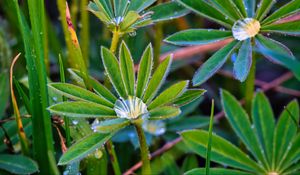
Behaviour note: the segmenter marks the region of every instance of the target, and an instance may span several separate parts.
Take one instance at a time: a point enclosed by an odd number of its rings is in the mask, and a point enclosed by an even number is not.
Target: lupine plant
[[[261,0],[257,5],[255,0],[251,1],[233,0],[224,1],[216,0],[209,1],[201,0],[177,0],[177,2],[196,13],[217,23],[225,27],[220,29],[190,29],[176,33],[165,39],[166,42],[177,45],[203,45],[231,38],[231,42],[215,53],[198,69],[193,78],[193,84],[198,85],[202,84],[218,71],[232,55],[235,55],[233,59],[233,73],[234,77],[242,82],[245,81],[250,71],[251,65],[255,67],[255,61],[252,54],[257,51],[263,55],[272,62],[277,63],[291,70],[298,79],[300,79],[300,73],[299,69],[300,63],[294,57],[291,51],[283,44],[268,37],[272,33],[277,33],[287,35],[299,35],[299,20],[293,21],[283,19],[295,14],[300,11],[300,1],[294,0],[289,2],[280,8],[275,10],[275,12],[269,15],[269,13],[276,1],[272,0]]]
[[[151,172],[148,155],[149,154],[143,129],[143,125],[147,125],[147,121],[158,120],[162,120],[174,117],[180,114],[180,106],[184,105],[200,97],[204,92],[204,90],[198,89],[191,89],[187,90],[188,81],[181,81],[173,85],[162,92],[158,96],[157,94],[166,77],[172,61],[172,56],[170,55],[166,58],[152,74],[152,67],[153,61],[151,44],[147,47],[141,59],[137,78],[135,78],[135,72],[131,54],[125,43],[122,42],[119,52],[119,60],[115,57],[113,53],[106,48],[102,47],[101,50],[102,61],[109,79],[113,86],[116,93],[115,95],[101,84],[96,82],[92,82],[95,93],[90,92],[78,86],[65,83],[52,83],[48,85],[56,91],[56,92],[69,98],[76,101],[61,102],[48,108],[52,113],[75,118],[96,118],[100,120],[91,126],[95,133],[84,138],[70,148],[60,159],[59,164],[62,165],[70,163],[83,158],[103,144],[115,134],[119,130],[129,125],[134,125],[138,136],[143,164],[143,174],[150,174]]]
[[[252,114],[250,119],[244,109],[240,106],[238,102],[229,92],[222,90],[221,94],[224,111],[232,129],[244,145],[245,149],[239,148],[220,136],[213,135],[212,138],[211,160],[225,166],[227,166],[234,169],[227,169],[220,167],[210,169],[211,174],[250,175],[255,174],[278,175],[282,174],[291,175],[299,174],[300,170],[299,163],[299,146],[300,142],[299,125],[299,103],[295,100],[290,102],[281,114],[276,122],[270,103],[263,93],[258,92],[253,100]],[[207,143],[208,137],[208,132],[203,130],[188,130],[181,133],[184,141],[192,151],[204,157],[206,156]],[[205,168],[196,168],[185,173],[188,175],[201,174],[205,174]]]

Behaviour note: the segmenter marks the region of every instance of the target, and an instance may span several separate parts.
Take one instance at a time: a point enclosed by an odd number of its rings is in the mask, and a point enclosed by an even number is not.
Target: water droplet
[[[72,120],[73,125],[77,125],[78,124],[78,120]]]
[[[260,23],[256,19],[250,18],[244,18],[246,19],[242,19],[235,22],[232,28],[232,31],[234,38],[240,41],[245,40],[249,38],[253,37],[259,33],[260,29]]]
[[[140,99],[136,97],[129,96],[127,100],[125,100],[122,98],[116,101],[115,106],[114,104],[114,109],[118,117],[123,118],[131,119],[135,119],[139,117],[146,118],[149,116],[149,112],[148,112],[146,104]]]
[[[164,134],[166,131],[166,125],[164,121],[158,120],[152,120],[154,121],[149,120],[145,120],[143,124],[143,129],[149,133],[153,135],[158,136]]]

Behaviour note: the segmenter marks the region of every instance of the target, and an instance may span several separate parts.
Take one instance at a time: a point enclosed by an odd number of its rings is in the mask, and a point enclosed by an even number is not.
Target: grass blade
[[[209,129],[208,133],[209,131],[208,141],[206,153],[206,164],[205,162],[206,175],[210,175],[210,160],[211,154],[212,138],[213,123],[214,121],[214,100],[212,100],[211,113],[210,118]]]

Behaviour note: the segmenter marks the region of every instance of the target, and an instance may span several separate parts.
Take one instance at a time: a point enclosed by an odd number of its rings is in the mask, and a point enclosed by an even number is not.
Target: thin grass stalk
[[[89,0],[81,0],[80,9],[81,7],[81,25],[80,23],[81,29],[80,35],[82,51],[82,55],[86,65],[89,67],[89,41],[90,36],[89,29],[90,29],[89,24],[89,14],[87,9],[88,1]]]
[[[33,151],[35,160],[39,163],[40,174],[59,174],[55,161],[53,143],[51,123],[49,112],[45,109],[48,107],[48,95],[46,83],[47,83],[46,76],[46,72],[44,58],[44,30],[43,26],[44,16],[44,1],[40,0],[39,1],[31,0],[28,1],[29,12],[31,23],[32,29],[32,33],[31,33],[23,15],[20,10],[17,0],[13,0],[14,8],[18,18],[19,27],[21,32],[24,44],[25,50],[26,55],[25,56],[28,69],[28,75],[30,98],[30,105],[32,114],[33,136]]]
[[[135,126],[136,131],[138,136],[140,148],[141,153],[142,165],[142,175],[150,175],[151,173],[150,159],[150,155],[146,140],[146,138],[144,132],[140,123],[136,123]]]
[[[209,136],[208,141],[206,155],[206,164],[205,162],[206,175],[209,175],[210,173],[210,160],[211,154],[212,138],[212,134],[214,119],[214,100],[212,100],[211,112],[210,117],[209,129],[208,133],[209,131]]]
[[[21,150],[23,154],[29,156],[29,146],[25,131],[24,130],[20,113],[14,92],[13,85],[13,68],[16,62],[20,55],[20,52],[13,60],[10,69],[10,86],[11,98],[13,107],[18,130],[18,135],[20,140],[21,146]]]

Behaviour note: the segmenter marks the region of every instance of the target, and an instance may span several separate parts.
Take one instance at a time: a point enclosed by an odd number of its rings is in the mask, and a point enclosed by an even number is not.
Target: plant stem
[[[250,71],[247,80],[246,78],[245,87],[245,91],[244,89],[245,97],[245,106],[246,110],[249,115],[251,114],[251,108],[252,100],[254,95],[255,85],[255,80],[256,64],[256,60],[255,55],[253,52],[252,59],[252,63]]]
[[[209,175],[210,173],[210,160],[211,154],[212,138],[213,123],[214,121],[214,100],[212,100],[211,113],[210,117],[209,130],[209,134],[207,147],[206,156],[206,165],[205,163],[206,171],[206,175]]]
[[[119,41],[121,36],[118,30],[117,30],[113,32],[113,36],[111,45],[110,50],[113,54],[115,54],[118,46]]]
[[[147,175],[151,174],[151,170],[149,152],[148,147],[146,142],[146,138],[143,130],[141,126],[141,124],[137,123],[135,125],[136,130],[139,140],[140,148],[141,152],[142,166],[142,175]]]

